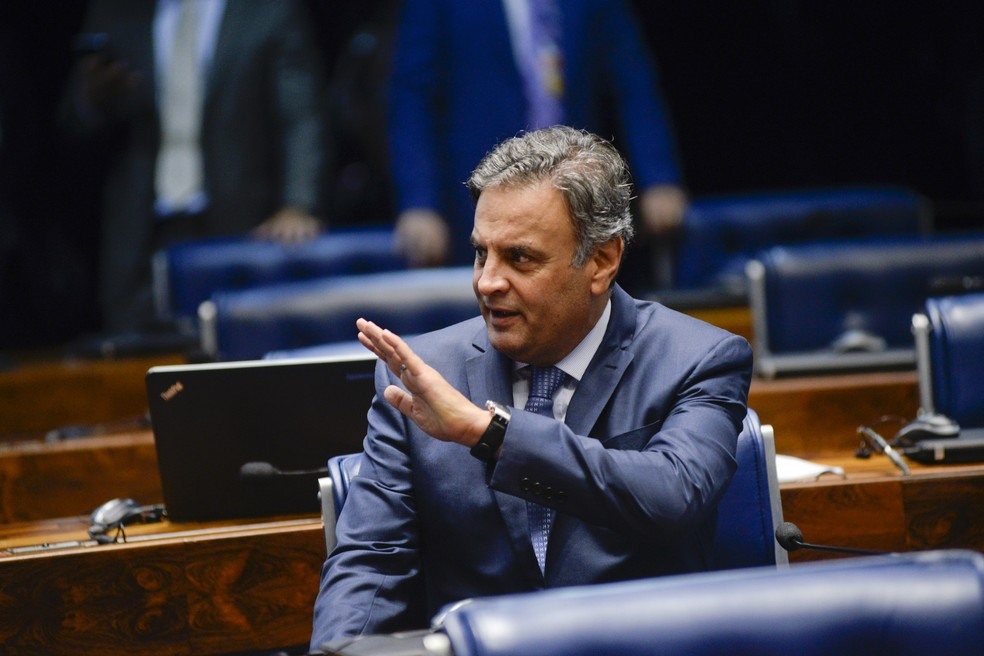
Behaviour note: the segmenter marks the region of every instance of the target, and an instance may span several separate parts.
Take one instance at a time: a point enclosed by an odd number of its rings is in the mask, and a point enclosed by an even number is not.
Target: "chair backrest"
[[[938,413],[948,416],[965,428],[984,428],[984,325],[984,293],[978,292],[955,296],[933,297],[926,299],[924,312],[913,315],[912,323],[916,346],[919,377],[921,410],[926,413]]]
[[[338,342],[351,342],[356,336],[355,320],[360,317],[368,318],[400,334],[416,334],[438,329],[478,315],[479,310],[472,288],[473,267],[453,267],[338,276],[322,279],[258,287],[254,289],[216,293],[199,308],[202,350],[211,357],[224,360],[256,359],[269,352],[295,349]]]
[[[756,252],[775,245],[802,243],[809,241],[927,233],[932,222],[929,206],[924,199],[908,189],[892,187],[846,188],[808,189],[695,198],[689,207],[681,228],[682,232],[674,269],[674,286],[680,289],[702,289],[711,288],[743,293],[745,288],[744,266]]]
[[[962,288],[966,280],[984,275],[984,232],[919,239],[876,240],[775,247],[759,253],[748,266],[757,373],[769,377],[783,373],[882,368],[915,368],[915,356],[910,328],[912,314],[920,310],[926,298]]]
[[[327,553],[331,552],[336,543],[335,526],[347,496],[350,482],[352,478],[358,475],[361,466],[362,456],[361,452],[330,457],[327,464],[328,475],[319,479],[322,517],[324,525]]]
[[[175,244],[155,253],[153,268],[153,286],[158,316],[168,318],[195,318],[198,306],[216,292],[252,288],[257,286],[341,275],[406,269],[406,259],[397,253],[393,229],[389,227],[339,228],[304,243],[287,245],[272,241],[237,237],[214,238]]]
[[[733,654],[755,654],[759,656],[869,656],[876,653],[897,656],[969,656],[979,654],[984,641],[984,555],[969,551],[937,551],[819,561],[782,569],[758,568],[654,578],[628,582],[594,585],[478,599],[447,612],[441,629],[455,656],[573,656],[674,654],[680,656],[721,656]]]
[[[776,543],[775,530],[783,521],[776,465],[774,438],[771,425],[762,425],[757,414],[749,408],[738,438],[736,457],[738,464],[736,472],[718,507],[718,517],[714,543],[715,569],[725,569],[788,564],[788,554]]]
[[[776,470],[774,441],[771,426],[760,424],[757,414],[749,409],[738,438],[737,455],[738,469],[719,505],[717,528],[714,541],[715,567],[721,569],[788,564],[788,554],[777,545],[774,535],[775,530],[783,521]],[[359,453],[331,457],[328,462],[328,476],[321,479],[321,501],[327,548],[330,553],[335,543],[335,523],[345,501],[351,479],[359,473],[362,457]]]

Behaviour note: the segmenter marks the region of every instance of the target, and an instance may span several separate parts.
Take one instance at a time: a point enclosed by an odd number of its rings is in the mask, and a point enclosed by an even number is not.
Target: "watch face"
[[[486,407],[493,412],[493,419],[500,418],[506,422],[508,422],[511,416],[510,410],[508,407],[493,401],[486,401]]]

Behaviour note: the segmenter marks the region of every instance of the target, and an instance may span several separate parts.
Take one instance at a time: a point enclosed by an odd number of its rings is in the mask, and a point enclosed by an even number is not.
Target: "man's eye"
[[[527,264],[532,262],[532,257],[524,250],[515,250],[510,253],[510,257],[512,261],[516,264]]]

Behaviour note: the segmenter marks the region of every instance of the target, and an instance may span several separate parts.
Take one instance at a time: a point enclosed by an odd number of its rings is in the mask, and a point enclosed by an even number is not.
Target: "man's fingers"
[[[375,346],[371,339],[363,333],[358,333],[358,339],[362,345],[372,352],[378,357],[382,358],[381,354]]]
[[[370,321],[361,318],[356,321],[360,331],[359,339],[362,344],[371,350],[384,361],[393,373],[403,378],[404,372],[408,371],[414,375],[420,375],[423,362],[410,348],[403,339],[391,331],[382,328]]]
[[[384,398],[395,408],[405,415],[409,416],[412,406],[412,396],[404,390],[394,385],[390,385],[384,391]]]
[[[425,365],[423,361],[406,343],[402,338],[388,330],[383,330],[383,338],[392,350],[393,363],[396,368],[396,374],[401,375],[404,370],[408,371],[411,375],[418,376],[422,374],[422,367]]]

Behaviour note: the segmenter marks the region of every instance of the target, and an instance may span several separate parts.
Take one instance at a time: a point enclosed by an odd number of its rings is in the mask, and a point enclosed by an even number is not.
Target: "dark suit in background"
[[[464,184],[476,162],[497,143],[531,126],[527,122],[527,104],[501,0],[405,0],[400,18],[390,84],[390,139],[393,177],[399,212],[426,208],[444,217],[450,231],[450,263],[470,263],[473,254],[469,242],[473,205]],[[633,171],[633,185],[640,193],[651,185],[681,183],[672,136],[650,54],[645,48],[631,12],[623,0],[565,0],[560,3],[564,82],[564,123],[610,137],[617,131],[616,143],[628,159]]]
[[[612,296],[612,314],[604,339],[574,393],[564,422],[514,409],[500,459],[492,466],[474,459],[462,445],[433,440],[382,398],[383,389],[400,381],[380,362],[360,476],[354,478],[337,529],[339,546],[326,563],[315,613],[312,647],[345,636],[424,627],[441,606],[465,598],[704,570],[712,567],[711,550],[718,501],[735,471],[734,455],[750,382],[751,352],[746,340],[657,304],[637,301],[617,287]],[[512,361],[491,346],[483,320],[477,318],[410,341],[411,348],[476,405],[490,399],[512,406]],[[538,568],[528,531],[527,498],[557,508],[544,575]],[[564,501],[547,501],[530,490],[542,480],[564,493]]]
[[[217,34],[213,58],[206,79],[201,131],[205,191],[210,202],[205,213],[192,227],[163,234],[157,228],[171,229],[155,222],[155,163],[160,141],[159,108],[156,100],[153,30],[156,3],[151,0],[97,0],[91,4],[82,31],[108,34],[111,52],[140,76],[137,85],[110,116],[69,116],[69,129],[112,157],[103,197],[103,219],[101,229],[100,298],[108,329],[131,330],[153,316],[149,284],[149,264],[152,251],[173,239],[244,233],[286,206],[317,214],[323,180],[324,127],[321,112],[324,88],[321,56],[316,52],[302,4],[283,0],[227,1]],[[78,109],[78,102],[68,101],[72,109]]]

